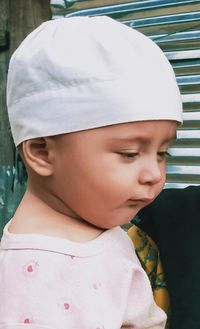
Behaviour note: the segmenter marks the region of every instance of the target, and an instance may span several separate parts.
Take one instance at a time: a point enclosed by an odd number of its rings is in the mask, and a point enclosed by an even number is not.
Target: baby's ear
[[[40,138],[36,138],[25,141],[22,144],[22,149],[23,155],[25,162],[28,167],[39,175],[42,176],[51,176],[53,172],[53,170],[51,158],[51,139],[49,138],[42,137]]]

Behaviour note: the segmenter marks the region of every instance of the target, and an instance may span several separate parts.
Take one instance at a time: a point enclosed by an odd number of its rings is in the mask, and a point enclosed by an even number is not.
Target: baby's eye
[[[167,151],[161,151],[157,153],[160,159],[162,160],[167,158],[171,156],[169,152]]]
[[[117,153],[123,157],[127,158],[131,158],[129,159],[134,158],[139,154],[136,152],[119,152]]]

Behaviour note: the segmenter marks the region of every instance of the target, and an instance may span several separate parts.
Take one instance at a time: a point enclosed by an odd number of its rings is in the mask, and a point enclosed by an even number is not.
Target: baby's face
[[[54,186],[56,195],[62,200],[66,207],[66,214],[74,218],[83,219],[101,228],[109,228],[127,223],[135,216],[140,209],[152,202],[162,189],[165,181],[166,154],[170,144],[175,137],[177,125],[175,121],[148,121],[144,122],[136,122],[116,125],[63,135],[58,137],[56,148],[56,162],[54,170]]]

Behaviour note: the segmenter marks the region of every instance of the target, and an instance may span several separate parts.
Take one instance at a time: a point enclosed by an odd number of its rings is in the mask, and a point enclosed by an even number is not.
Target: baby
[[[5,227],[1,243],[0,260],[0,289],[1,293],[0,316],[0,329],[22,329],[26,323],[30,329],[117,329],[121,328],[138,329],[151,328],[160,329],[165,327],[166,315],[154,302],[149,281],[136,256],[130,239],[120,226],[130,221],[140,209],[152,202],[162,189],[165,181],[165,161],[168,148],[176,135],[177,124],[182,121],[182,109],[180,97],[173,70],[162,52],[152,41],[140,33],[108,17],[74,17],[45,22],[27,37],[13,55],[9,66],[7,95],[8,111],[13,137],[26,167],[28,175],[27,190],[13,218]]]

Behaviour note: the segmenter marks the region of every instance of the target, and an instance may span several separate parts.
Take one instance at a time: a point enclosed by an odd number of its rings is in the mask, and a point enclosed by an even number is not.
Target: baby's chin
[[[112,229],[116,227],[124,227],[122,226],[126,227],[126,224],[127,226],[134,217],[135,217],[137,213],[136,214],[130,217],[126,220],[121,221],[113,223],[107,223],[99,225],[98,228],[103,230],[107,230]]]

